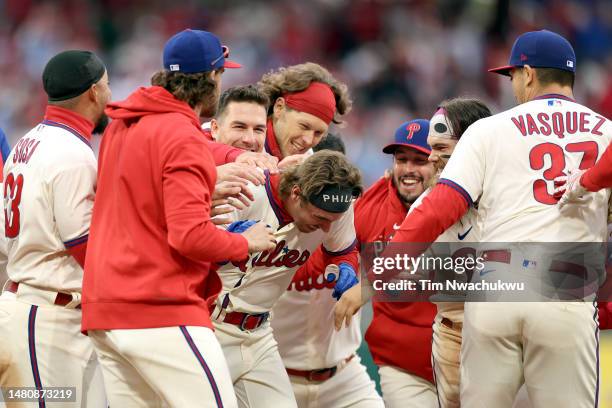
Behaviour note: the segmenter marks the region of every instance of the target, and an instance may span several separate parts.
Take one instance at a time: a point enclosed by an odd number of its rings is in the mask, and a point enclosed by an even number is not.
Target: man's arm
[[[612,145],[610,143],[602,156],[595,166],[585,172],[580,179],[580,183],[587,191],[594,192],[604,188],[612,188]]]
[[[205,139],[206,146],[207,146],[213,156],[216,166],[223,165],[223,164],[235,162],[237,157],[241,154],[246,152],[244,150],[228,145],[216,142],[211,140]]]
[[[248,256],[248,242],[242,235],[227,232],[216,227],[210,218],[211,197],[215,184],[216,174],[214,165],[205,159],[210,157],[205,145],[201,142],[191,141],[187,143],[177,144],[168,151],[165,156],[162,179],[165,215],[168,231],[168,241],[170,246],[186,257],[202,261],[215,262],[225,260],[242,260]]]

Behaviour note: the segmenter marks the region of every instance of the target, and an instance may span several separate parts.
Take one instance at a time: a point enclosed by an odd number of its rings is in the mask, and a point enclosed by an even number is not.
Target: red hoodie
[[[245,152],[245,150],[233,147],[233,146],[215,142],[211,132],[209,129],[203,129],[202,132],[205,137],[207,142],[207,146],[211,152],[214,158],[215,162],[217,166],[232,162],[236,160],[239,155]]]
[[[245,237],[216,228],[209,219],[212,192],[216,179],[216,168],[196,116],[187,103],[177,100],[163,88],[154,86],[137,90],[124,101],[109,104],[106,112],[113,120],[103,135],[99,156],[98,181],[84,273],[82,330],[148,328],[188,325],[211,327],[207,301],[215,298],[222,286],[216,272],[210,272],[210,263],[225,260],[241,261],[249,254]]]
[[[395,366],[433,382],[433,375],[431,361],[432,324],[436,313],[436,308],[433,304],[424,302],[373,302],[373,320],[364,335],[376,364]],[[358,239],[362,245],[377,241],[388,242],[406,217],[407,210],[400,200],[392,180],[383,178],[368,189],[362,197],[358,199],[355,205],[355,225]]]

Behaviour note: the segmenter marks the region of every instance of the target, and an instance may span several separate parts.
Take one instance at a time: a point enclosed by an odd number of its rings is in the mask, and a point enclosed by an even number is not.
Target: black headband
[[[320,209],[333,213],[342,213],[348,210],[354,198],[356,198],[359,194],[359,190],[354,187],[334,185],[327,185],[317,194],[312,194],[308,199],[309,202]]]
[[[100,80],[106,70],[104,65],[100,59],[93,53],[89,51],[69,50],[58,54],[49,60],[44,69],[42,77],[44,89],[48,96],[48,101],[61,101],[73,98],[83,93]]]

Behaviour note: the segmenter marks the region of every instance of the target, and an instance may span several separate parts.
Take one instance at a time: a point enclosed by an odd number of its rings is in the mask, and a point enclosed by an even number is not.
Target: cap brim
[[[505,65],[507,66],[503,66],[495,68],[489,69],[488,72],[496,73],[499,74],[507,76],[510,76],[510,73],[509,73],[511,69],[516,68],[513,66]]]
[[[225,59],[223,68],[241,68],[242,66],[242,65],[236,62],[229,60]]]
[[[424,153],[428,155],[431,154],[431,151],[427,149],[417,145],[409,144],[399,144],[393,143],[395,144],[390,144],[386,146],[382,149],[383,153],[389,154],[393,154],[398,147],[407,147],[418,151]]]

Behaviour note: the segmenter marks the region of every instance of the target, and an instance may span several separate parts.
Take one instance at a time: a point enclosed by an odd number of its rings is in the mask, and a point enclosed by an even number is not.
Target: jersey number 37
[[[9,173],[5,180],[4,189],[5,234],[7,238],[15,238],[19,234],[20,228],[20,211],[19,207],[21,200],[24,178],[22,174],[18,174],[16,178],[13,173]]]

